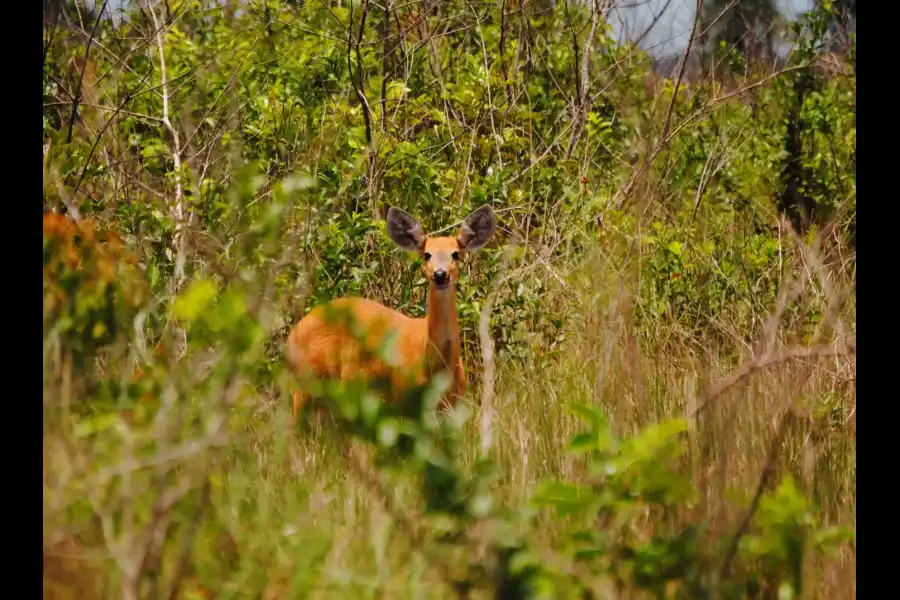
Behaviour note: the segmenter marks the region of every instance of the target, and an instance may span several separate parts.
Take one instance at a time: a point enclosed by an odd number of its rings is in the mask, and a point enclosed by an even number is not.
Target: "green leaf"
[[[572,403],[566,406],[567,410],[574,415],[583,419],[592,425],[596,430],[604,430],[608,428],[608,422],[605,414],[600,408],[590,405]]]
[[[842,544],[856,539],[856,533],[852,528],[846,527],[832,527],[818,531],[814,537],[814,543],[820,550],[829,555],[836,551],[838,547]]]
[[[573,437],[569,445],[569,452],[579,454],[590,452],[597,449],[597,437],[589,434],[579,434]]]
[[[679,418],[647,426],[638,436],[630,440],[629,449],[638,456],[635,458],[647,458],[654,455],[674,437],[686,431],[687,429],[687,423],[685,419]]]
[[[223,294],[216,308],[216,314],[220,320],[220,325],[227,327],[233,326],[246,314],[247,310],[246,299],[244,294],[236,290],[232,289]]]
[[[471,515],[478,519],[482,519],[488,516],[492,508],[493,504],[491,496],[486,493],[479,493],[472,497],[469,502],[468,510]]]
[[[117,413],[104,413],[92,418],[86,419],[76,424],[74,428],[74,433],[76,437],[85,437],[108,430],[116,426],[120,423],[120,415]]]
[[[190,322],[196,320],[199,315],[207,309],[215,298],[218,290],[215,282],[207,279],[199,279],[191,283],[186,291],[175,300],[172,308],[173,316],[177,319]]]
[[[539,485],[532,498],[532,502],[538,507],[554,507],[559,514],[568,514],[582,509],[593,502],[593,497],[588,491],[574,484],[555,481],[545,481]]]
[[[378,349],[378,354],[385,362],[389,367],[396,367],[400,365],[401,356],[399,350],[399,331],[396,329],[390,329],[385,334],[380,341]]]
[[[387,448],[393,447],[396,443],[399,436],[399,429],[397,421],[394,419],[383,419],[378,425],[378,440],[380,445]]]

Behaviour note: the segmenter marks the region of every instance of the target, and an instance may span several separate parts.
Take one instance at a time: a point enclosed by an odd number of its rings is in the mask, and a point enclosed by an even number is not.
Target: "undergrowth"
[[[710,75],[682,81],[653,74],[645,52],[613,41],[597,3],[404,4],[263,2],[236,5],[189,0],[127,7],[124,21],[97,19],[103,3],[62,14],[45,11],[43,303],[44,596],[49,598],[346,597],[379,598],[855,598],[855,39],[845,53],[828,52],[830,4],[807,14],[793,26],[794,51],[778,74],[724,50]],[[462,265],[458,296],[469,396],[449,415],[434,410],[445,381],[436,378],[398,407],[382,404],[367,382],[325,384],[332,420],[291,430],[283,344],[290,327],[313,306],[342,295],[364,295],[412,316],[424,315],[426,286],[416,259],[393,251],[382,218],[392,204],[423,216],[426,230],[454,224],[481,203],[492,203],[498,218],[497,242]]]

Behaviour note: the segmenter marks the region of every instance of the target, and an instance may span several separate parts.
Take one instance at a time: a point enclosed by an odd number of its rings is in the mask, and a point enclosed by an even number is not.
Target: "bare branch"
[[[502,266],[498,277],[486,300],[479,319],[479,337],[483,355],[484,377],[482,385],[481,424],[480,436],[481,440],[481,454],[486,457],[493,445],[493,418],[494,412],[493,401],[495,393],[494,386],[495,367],[494,354],[494,345],[490,335],[490,316],[494,303],[502,285],[506,282],[508,277],[507,272],[509,261],[515,248],[515,244],[507,248]]]
[[[66,143],[71,143],[73,134],[74,124],[78,114],[78,106],[82,96],[82,89],[85,73],[89,62],[90,50],[96,33],[109,0],[104,0],[100,10],[96,18],[87,42],[86,48],[78,83],[78,87],[74,96],[67,130]]]
[[[671,99],[664,122],[661,136],[664,140],[668,133],[668,129],[671,121],[671,117],[677,100],[678,94],[684,75],[700,19],[702,14],[703,4],[703,0],[697,0],[694,20],[691,33],[680,64],[678,75]]]
[[[845,347],[837,347],[825,344],[809,347],[804,346],[787,348],[778,352],[768,353],[754,360],[749,361],[733,372],[726,378],[705,395],[704,399],[690,416],[695,417],[707,408],[715,400],[735,385],[744,380],[757,371],[797,359],[824,357],[844,357],[855,356],[855,343],[850,343]]]
[[[720,570],[720,577],[724,580],[730,572],[731,565],[739,547],[740,540],[747,532],[764,493],[769,486],[776,469],[778,452],[793,416],[792,410],[787,410],[781,418],[775,435],[771,442],[767,459],[759,480],[751,503],[730,542]]]
[[[163,112],[162,121],[172,137],[172,154],[175,173],[175,199],[172,211],[175,222],[175,238],[174,242],[176,249],[175,281],[176,287],[184,278],[184,267],[186,255],[186,230],[183,185],[181,178],[182,155],[179,132],[173,125],[170,116],[170,99],[163,38],[164,33],[152,4],[148,4],[148,9],[152,18],[156,32],[156,39],[160,63],[162,101],[163,105]]]
[[[371,109],[363,88],[364,78],[360,44],[364,31],[369,8],[369,0],[363,0],[362,14],[358,34],[354,36],[352,25],[353,3],[350,4],[350,16],[351,22],[348,28],[348,68],[352,85],[362,108],[365,125],[366,140],[370,150],[372,146],[372,138]],[[355,54],[357,66],[356,71],[356,76],[354,80],[351,58],[352,54]]]

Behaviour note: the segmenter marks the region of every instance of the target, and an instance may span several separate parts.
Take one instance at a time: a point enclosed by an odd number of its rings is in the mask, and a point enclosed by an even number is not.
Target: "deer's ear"
[[[494,233],[495,227],[495,219],[493,210],[490,205],[484,205],[467,217],[462,225],[458,238],[458,242],[460,250],[466,252],[474,252],[479,250],[486,245]]]
[[[424,248],[425,240],[425,236],[420,225],[416,220],[403,210],[397,208],[391,207],[388,212],[387,217],[387,229],[391,238],[398,247],[407,251],[420,251]]]

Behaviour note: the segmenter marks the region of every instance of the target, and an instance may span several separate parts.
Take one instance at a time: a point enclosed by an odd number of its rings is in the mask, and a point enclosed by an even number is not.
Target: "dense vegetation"
[[[43,59],[44,343],[44,596],[48,598],[348,597],[855,598],[855,143],[855,39],[831,1],[777,30],[794,45],[786,60],[761,60],[735,31],[731,3],[709,3],[694,29],[690,58],[702,66],[661,76],[646,53],[611,36],[607,2],[445,2],[146,1],[129,4],[112,20],[110,3],[45,2]],[[291,326],[312,307],[336,296],[361,294],[411,315],[424,315],[426,287],[417,258],[393,250],[382,219],[396,205],[434,230],[451,227],[484,202],[494,206],[500,225],[493,244],[464,263],[458,298],[470,397],[450,416],[431,410],[445,381],[435,380],[403,406],[383,406],[358,384],[328,386],[335,421],[330,427],[288,428],[290,378],[284,371],[283,342]]]

